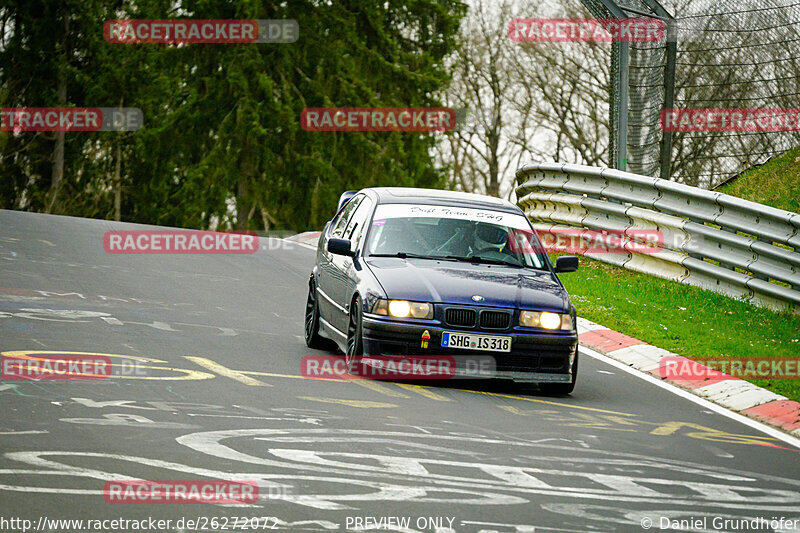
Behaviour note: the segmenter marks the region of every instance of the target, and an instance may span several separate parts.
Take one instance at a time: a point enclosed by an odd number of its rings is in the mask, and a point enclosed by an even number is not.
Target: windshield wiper
[[[406,259],[407,258],[415,258],[424,259],[439,260],[443,259],[448,260],[456,260],[456,258],[448,256],[439,256],[420,254],[404,252],[399,252],[395,253],[375,254],[370,254],[369,257],[394,257]]]
[[[533,268],[516,262],[499,259],[491,259],[478,256],[456,256],[450,255],[444,257],[458,261],[485,264],[490,264],[511,266],[519,268]]]

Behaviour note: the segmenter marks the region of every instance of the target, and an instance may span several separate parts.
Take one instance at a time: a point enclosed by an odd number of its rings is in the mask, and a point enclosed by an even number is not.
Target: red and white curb
[[[800,437],[800,403],[757,386],[747,381],[714,371],[707,372],[715,377],[698,380],[662,378],[659,371],[667,362],[684,361],[705,368],[683,357],[579,317],[577,325],[580,345],[589,348],[621,363],[692,393],[697,396],[757,421],[782,430],[796,437]]]
[[[299,244],[305,246],[310,247],[316,250],[318,241],[320,236],[321,232],[317,231],[310,231],[287,237],[285,240]]]

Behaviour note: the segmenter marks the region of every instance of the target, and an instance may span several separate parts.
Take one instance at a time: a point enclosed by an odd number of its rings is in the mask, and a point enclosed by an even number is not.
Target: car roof
[[[499,198],[464,192],[435,189],[392,187],[372,187],[374,188],[363,189],[359,192],[372,192],[377,198],[379,204],[407,203],[420,204],[433,204],[438,205],[480,207],[495,210],[517,213],[521,212],[519,208],[509,201]]]

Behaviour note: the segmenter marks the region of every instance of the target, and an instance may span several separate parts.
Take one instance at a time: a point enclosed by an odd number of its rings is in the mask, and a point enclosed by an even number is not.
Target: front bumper
[[[515,327],[505,331],[494,331],[458,328],[443,326],[439,321],[405,321],[374,315],[364,315],[362,321],[362,333],[365,354],[387,356],[450,356],[456,361],[455,377],[473,378],[488,377],[511,380],[524,383],[568,383],[572,381],[572,367],[578,344],[577,332],[561,332],[543,333]],[[474,334],[512,337],[511,352],[499,352],[444,348],[441,344],[443,331]],[[477,357],[484,359],[491,356],[494,363],[491,373],[477,376],[473,369],[467,368],[471,359]],[[429,337],[427,347],[423,347],[423,336],[426,332]]]

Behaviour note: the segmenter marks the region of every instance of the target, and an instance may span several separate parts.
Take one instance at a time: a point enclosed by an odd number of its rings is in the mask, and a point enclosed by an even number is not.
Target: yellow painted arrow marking
[[[398,386],[407,390],[421,395],[429,399],[440,401],[450,402],[452,400],[448,398],[435,392],[429,388],[417,385],[410,384],[398,383]]]
[[[254,378],[245,375],[241,372],[230,369],[219,364],[209,359],[200,357],[185,356],[185,358],[217,374],[240,382],[246,385],[257,386],[266,386],[271,387],[272,385],[263,382]]]

